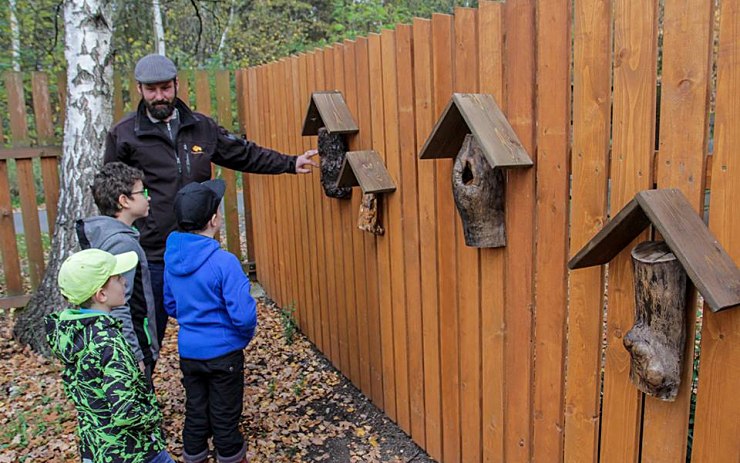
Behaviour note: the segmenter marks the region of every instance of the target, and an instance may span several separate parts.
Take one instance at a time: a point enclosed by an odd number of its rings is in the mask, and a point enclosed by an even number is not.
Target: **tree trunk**
[[[11,34],[11,55],[12,67],[15,72],[20,72],[21,68],[20,63],[20,31],[17,16],[17,0],[9,0],[9,18]]]
[[[638,244],[632,251],[635,283],[635,324],[622,340],[631,356],[630,378],[640,391],[663,400],[672,401],[677,396],[680,384],[686,333],[685,327],[687,294],[686,289],[686,272],[664,241],[649,241]]]
[[[452,176],[452,186],[455,203],[462,221],[466,246],[484,248],[502,247],[506,245],[505,214],[504,208],[505,202],[505,178],[502,170],[493,168],[484,156],[480,147],[472,134],[467,134],[454,162]]]
[[[60,169],[60,193],[49,262],[43,279],[24,310],[19,313],[14,329],[14,336],[20,343],[30,345],[35,351],[48,355],[49,351],[45,337],[43,317],[68,305],[59,292],[57,284],[57,273],[62,261],[78,248],[74,227],[75,220],[92,215],[96,211],[90,190],[94,174],[100,167],[106,133],[112,122],[112,108],[113,58],[111,46],[113,2],[105,0],[66,0],[64,4],[65,42],[65,55],[67,62],[67,93],[63,148]]]
[[[165,42],[165,38],[162,17],[161,9],[159,0],[152,0],[153,24],[155,41],[156,53],[162,55],[166,55]]]

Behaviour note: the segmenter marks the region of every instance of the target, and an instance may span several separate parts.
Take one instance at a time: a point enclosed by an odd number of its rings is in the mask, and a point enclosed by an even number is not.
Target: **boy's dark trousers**
[[[246,450],[243,437],[238,427],[243,405],[244,375],[244,355],[242,349],[210,360],[180,359],[180,367],[183,374],[182,382],[186,393],[186,411],[184,427],[182,435],[185,457],[198,457],[206,455],[202,458],[193,458],[193,461],[205,460],[208,450],[208,438],[213,436],[213,442],[220,460],[225,460]]]

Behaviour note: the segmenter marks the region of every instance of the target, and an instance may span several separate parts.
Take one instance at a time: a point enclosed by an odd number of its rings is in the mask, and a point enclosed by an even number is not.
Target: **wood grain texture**
[[[503,418],[504,408],[504,338],[505,282],[504,249],[485,249],[480,251],[481,271],[481,325],[482,369],[481,376],[482,462],[499,462],[504,460],[503,440],[504,436]],[[478,20],[479,48],[478,46],[479,92],[490,94],[503,105],[505,101],[503,83],[503,44],[504,36],[503,3],[483,0],[479,3]]]
[[[438,279],[435,189],[436,181],[436,163],[442,161],[428,161],[417,163],[417,178],[419,217],[419,238],[421,274],[421,303],[423,322],[422,332],[424,375],[423,381],[425,416],[425,449],[433,458],[440,460],[442,453],[442,438],[440,378],[439,325],[439,312],[437,283]],[[427,135],[434,122],[434,116],[431,45],[431,20],[415,19],[413,23],[413,47],[415,123],[417,143],[421,143]]]
[[[633,2],[619,0],[614,3],[613,124],[612,138],[610,211],[618,211],[639,191],[652,187],[652,155],[655,144],[655,103],[657,44],[657,2],[642,2],[639,6]],[[639,460],[640,420],[642,409],[642,397],[629,380],[629,356],[622,344],[622,338],[634,322],[634,288],[629,249],[625,249],[609,265],[608,310],[603,395],[600,459],[605,463],[615,462],[626,463]],[[646,234],[638,236],[638,242],[647,238]]]
[[[705,309],[702,329],[701,350],[701,361],[698,386],[692,461],[701,463],[719,461],[737,461],[740,450],[740,441],[736,437],[740,432],[740,403],[737,392],[740,387],[740,371],[737,360],[740,356],[740,311],[732,310],[719,313],[713,313]],[[737,126],[740,119],[740,5],[736,2],[722,2],[719,29],[719,44],[717,58],[717,102],[715,116],[715,140],[709,225],[714,234],[735,262],[740,262],[740,216],[737,212],[737,200],[740,196],[740,131]]]
[[[574,2],[573,82],[573,134],[571,164],[571,199],[570,240],[571,250],[577,250],[593,237],[606,222],[611,98],[611,41],[612,19],[611,2],[606,0]],[[569,287],[567,363],[564,415],[564,461],[596,462],[598,458],[599,427],[600,421],[601,350],[604,298],[604,268],[598,267],[569,273]]]
[[[360,186],[364,194],[371,193],[387,193],[395,191],[396,187],[395,183],[385,167],[379,155],[376,151],[370,150],[368,151],[350,151],[346,153],[346,158],[340,174],[337,186],[344,187]]]

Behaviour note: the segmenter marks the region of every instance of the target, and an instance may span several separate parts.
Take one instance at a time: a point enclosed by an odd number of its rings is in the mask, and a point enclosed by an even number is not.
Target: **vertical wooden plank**
[[[265,257],[263,265],[268,268],[266,273],[269,291],[272,298],[277,298],[279,294],[279,264],[276,255],[277,249],[276,231],[274,222],[274,208],[264,208],[263,213],[263,225],[265,230],[272,231],[265,234]],[[268,67],[262,66],[258,68],[259,100],[260,113],[262,117],[260,124],[260,145],[269,146],[271,125],[270,121],[273,117],[273,108],[270,101]],[[261,181],[263,189],[264,200],[263,204],[274,204],[273,191],[273,177],[262,177]]]
[[[737,437],[740,433],[740,401],[736,395],[740,387],[740,369],[737,362],[740,357],[740,312],[736,309],[713,314],[705,304],[702,332],[700,370],[698,388],[692,461],[697,463],[727,461],[736,461],[740,452],[740,441]],[[737,201],[740,196],[740,106],[740,10],[739,2],[721,2],[720,7],[719,42],[717,61],[717,75],[715,125],[715,141],[712,168],[712,183],[709,225],[713,233],[735,262],[740,262],[740,216],[737,212]]]
[[[425,421],[424,388],[419,386],[424,382],[422,307],[420,254],[419,241],[419,217],[417,171],[414,102],[413,31],[411,25],[399,25],[396,30],[396,50],[398,82],[398,97],[399,139],[401,176],[400,181],[404,188],[399,192],[402,199],[401,213],[403,228],[402,246],[405,275],[405,305],[407,321],[407,338],[408,377],[411,437],[421,446],[425,446]]]
[[[122,83],[121,74],[115,71],[114,75],[113,98],[113,105],[114,123],[120,120],[124,115],[123,90]]]
[[[437,173],[435,189],[437,209],[438,263],[438,289],[440,338],[442,411],[443,433],[442,440],[443,462],[460,462],[460,432],[459,369],[457,292],[456,232],[458,223],[451,187],[452,161],[447,159],[437,161],[436,165]],[[443,109],[449,101],[453,89],[454,49],[454,37],[453,18],[448,15],[435,14],[432,18],[432,53],[434,104],[435,122],[441,114]]]
[[[382,355],[379,298],[379,283],[377,245],[377,240],[375,236],[369,233],[363,232],[365,260],[365,279],[367,287],[367,336],[368,344],[370,395],[374,404],[380,408],[384,409],[384,398],[382,370]],[[373,129],[373,113],[371,107],[371,79],[369,59],[369,40],[363,37],[357,39],[356,66],[358,97],[358,122],[360,129],[361,146],[365,149],[369,149],[374,146]]]
[[[190,100],[189,71],[180,70],[177,75],[177,86],[178,84],[177,92],[177,96],[184,102],[189,105]]]
[[[349,307],[348,324],[350,344],[351,374],[354,383],[369,396],[369,368],[363,373],[363,365],[368,365],[367,350],[367,337],[363,334],[367,332],[366,306],[367,302],[364,279],[364,254],[363,233],[356,226],[354,222],[361,203],[361,190],[356,188],[353,192],[351,201],[345,212],[345,232],[351,239],[352,270],[353,280],[352,284],[353,296],[352,302]],[[357,119],[358,110],[357,103],[356,52],[355,41],[344,40],[344,96],[351,114]],[[356,150],[360,148],[360,135],[349,136],[349,150]]]
[[[322,350],[326,356],[331,356],[330,314],[334,309],[336,302],[336,297],[333,285],[333,273],[329,271],[333,263],[333,257],[330,253],[331,249],[330,243],[327,243],[327,236],[330,231],[330,217],[325,208],[327,199],[324,195],[318,178],[314,184],[317,201],[317,226],[318,224],[317,236],[320,241],[319,246],[319,251],[322,258],[320,271],[324,278],[322,279],[324,294],[321,308]],[[313,91],[326,90],[324,74],[324,50],[318,49],[314,56],[314,67],[308,71],[313,73]]]
[[[537,3],[536,27],[537,43],[537,90],[536,135],[537,157],[535,255],[535,295],[536,319],[534,331],[535,349],[533,448],[533,461],[563,461],[563,406],[564,402],[567,288],[569,176],[568,165],[570,121],[570,90],[571,86],[570,63],[570,40],[572,32],[570,26],[570,0],[543,0]]]
[[[386,195],[386,240],[389,241],[390,289],[391,304],[387,307],[392,318],[393,334],[393,358],[395,382],[397,423],[410,435],[410,413],[409,402],[407,329],[405,287],[405,274],[403,250],[404,229],[401,214],[402,193],[397,191],[393,194]],[[396,31],[384,30],[381,35],[381,48],[383,76],[383,86],[386,166],[390,175],[398,181],[402,176],[399,154],[399,128],[396,47]]]
[[[47,73],[32,72],[32,86],[34,113],[36,124],[38,145],[52,145],[55,141]],[[43,184],[49,235],[53,236],[54,229],[57,213],[57,205],[59,194],[58,158],[54,157],[43,157],[40,162]]]
[[[345,376],[350,378],[351,364],[349,352],[349,339],[347,325],[349,308],[354,306],[353,267],[351,252],[351,231],[345,226],[349,224],[346,220],[349,213],[348,209],[351,205],[351,200],[332,201],[335,221],[336,241],[336,254],[338,262],[337,269],[337,286],[339,293],[337,319],[341,369]],[[333,69],[327,69],[333,76],[334,83],[333,88],[344,93],[344,59],[343,48],[340,44],[336,44],[332,47],[333,55]]]
[[[505,462],[530,461],[532,454],[532,390],[533,368],[532,352],[533,294],[533,238],[535,195],[534,182],[537,165],[534,136],[535,44],[535,2],[530,0],[506,2],[504,9],[506,36],[504,77],[505,81],[507,117],[523,145],[535,163],[535,168],[526,170],[510,170],[507,174],[506,209],[506,227],[507,231],[505,295],[506,299],[505,378]]]
[[[579,249],[601,229],[606,220],[609,146],[610,141],[612,4],[610,0],[592,1],[577,0],[574,5],[573,142],[571,164],[572,188],[570,231],[571,249]],[[570,273],[567,357],[567,385],[565,393],[565,428],[564,461],[596,462],[598,458],[598,442],[600,409],[601,355],[604,297],[604,267],[592,267]]]
[[[316,326],[317,313],[320,309],[319,292],[319,282],[318,261],[315,231],[315,219],[314,215],[315,199],[313,195],[312,183],[321,173],[315,172],[309,176],[304,176],[301,181],[303,196],[307,202],[302,211],[306,235],[305,240],[306,244],[304,247],[308,260],[305,266],[307,272],[306,281],[308,292],[310,296],[310,305],[307,312],[306,328],[305,332],[316,345],[317,341]],[[308,55],[302,53],[298,61],[298,77],[300,85],[300,91],[297,108],[302,122],[309,97],[307,72],[308,66]],[[303,150],[310,148],[310,139],[302,136],[301,141]]]
[[[330,301],[328,314],[329,330],[330,359],[336,368],[341,370],[341,354],[339,346],[339,332],[338,313],[344,302],[344,293],[341,280],[341,258],[339,252],[341,238],[337,229],[338,222],[337,201],[322,194],[322,203],[325,223],[324,234],[327,254],[328,290]],[[322,68],[316,70],[324,76],[324,89],[334,89],[334,76],[333,72],[334,52],[331,47],[325,47],[323,51]]]
[[[242,260],[241,252],[236,185],[236,175],[233,170],[226,168],[221,168],[221,175],[226,184],[226,189],[223,200],[224,204],[224,212],[226,228],[227,250]],[[231,97],[230,72],[227,70],[220,70],[216,72],[216,98],[217,104],[218,124],[224,127],[228,130],[233,130],[233,119],[231,109]]]
[[[274,235],[274,251],[273,255],[275,282],[274,299],[280,307],[284,307],[287,302],[285,299],[287,275],[286,263],[284,255],[285,231],[282,226],[281,219],[284,213],[284,208],[273,208],[270,221]],[[271,148],[278,148],[279,116],[280,107],[276,89],[282,85],[282,81],[278,86],[275,64],[271,63],[265,66],[267,98],[267,103],[270,108],[268,130],[266,137],[267,146]],[[282,179],[272,175],[269,179],[270,204],[283,204],[283,191],[280,184]]]
[[[377,237],[378,298],[382,359],[383,401],[385,412],[393,421],[397,421],[396,406],[395,375],[393,337],[393,321],[391,291],[390,248],[390,241],[387,235]],[[384,73],[381,46],[381,36],[377,34],[370,34],[368,39],[372,133],[372,146],[386,163],[386,147],[385,139],[384,106],[386,86],[383,81]],[[385,222],[384,226],[387,230],[389,225],[388,216],[388,203],[391,198],[384,198],[378,205]]]
[[[212,112],[211,103],[211,94],[208,71],[206,70],[198,70],[195,72],[196,88],[196,93],[195,97],[196,103],[196,110],[201,113],[210,116]]]
[[[310,276],[310,264],[307,247],[303,245],[307,236],[307,226],[305,216],[307,205],[307,199],[305,189],[305,175],[300,175],[296,179],[292,179],[294,200],[301,205],[295,210],[296,268],[298,282],[296,290],[298,294],[299,302],[297,309],[297,315],[301,330],[307,334],[307,317],[312,305],[309,286]],[[300,131],[303,118],[302,109],[303,103],[300,93],[301,77],[299,73],[298,56],[291,56],[288,61],[291,89],[290,113],[291,121],[291,153],[303,153]]]
[[[32,159],[16,159],[16,170],[26,242],[30,279],[32,288],[36,288],[40,282],[44,272],[45,263],[42,246],[33,171]],[[8,107],[13,147],[26,147],[30,145],[26,115],[26,110],[23,86],[23,77],[21,73],[9,71],[4,75],[8,101]]]
[[[424,377],[423,375],[425,431],[424,448],[433,459],[440,460],[442,456],[442,428],[441,415],[439,327],[438,282],[435,184],[436,186],[436,164],[441,161],[433,161],[418,162],[418,194],[421,301]],[[413,24],[413,49],[415,121],[417,145],[423,144],[434,125],[436,116],[434,108],[433,93],[431,44],[431,21],[415,18]]]
[[[59,106],[60,110],[59,115],[59,123],[62,128],[66,127],[65,126],[66,108],[66,100],[67,90],[66,81],[67,77],[66,72],[62,71],[57,74],[57,88],[59,100]]]
[[[300,179],[296,176],[286,176],[290,195],[288,202],[301,205],[295,208],[288,208],[292,235],[290,246],[293,280],[293,285],[291,289],[296,311],[295,316],[299,323],[304,319],[305,309],[307,301],[304,293],[305,287],[303,279],[305,260],[301,254],[302,230],[300,223],[300,211],[303,207],[304,200],[299,193],[299,187]],[[296,97],[298,82],[293,72],[293,63],[295,57],[283,59],[284,73],[286,81],[285,94],[287,109],[286,119],[287,127],[287,142],[284,152],[293,154],[299,152],[297,145],[300,129],[297,123],[301,116],[296,115]],[[298,326],[305,327],[305,322]]]
[[[503,461],[504,457],[503,441],[504,437],[503,421],[504,399],[504,319],[505,297],[504,285],[505,277],[504,265],[505,249],[482,249],[480,254],[481,266],[481,312],[482,382],[481,386],[482,404],[481,408],[482,430],[482,461],[487,462]],[[485,0],[479,3],[478,20],[479,45],[478,50],[479,92],[491,94],[500,105],[504,104],[503,73],[503,32],[502,3]]]
[[[633,198],[637,191],[651,187],[652,154],[654,146],[656,52],[657,46],[657,1],[637,3],[619,0],[615,2],[613,114],[610,211],[618,211]],[[604,375],[601,440],[601,460],[606,463],[614,461],[624,463],[638,460],[642,396],[629,379],[630,356],[623,346],[622,338],[633,325],[634,288],[629,246],[609,264],[607,331],[607,342]],[[648,234],[642,233],[637,242],[645,239]]]
[[[293,208],[280,207],[279,224],[283,240],[279,246],[284,263],[285,285],[283,289],[283,303],[285,308],[296,301],[294,295],[295,283],[295,270],[293,249],[294,239],[292,220]],[[287,119],[287,95],[288,85],[275,85],[275,90],[277,105],[277,112],[276,125],[273,129],[279,134],[276,141],[275,148],[282,152],[286,152],[290,137]],[[279,192],[279,204],[290,204],[293,200],[291,185],[286,175],[275,178]],[[271,63],[275,73],[273,81],[283,83],[287,82],[285,71],[285,59]]]
[[[360,190],[354,189],[351,199],[338,202],[339,207],[343,244],[343,252],[345,296],[345,304],[343,313],[344,321],[345,338],[347,344],[345,365],[348,370],[346,374],[356,386],[360,387],[359,371],[358,366],[359,349],[357,336],[355,323],[357,319],[356,309],[357,305],[355,285],[355,269],[353,217],[357,209],[353,209],[353,202],[358,196]],[[348,90],[355,77],[353,71],[350,75],[346,71],[349,51],[347,46],[338,43],[335,47],[335,64],[336,88],[341,91],[349,108],[349,98]],[[355,136],[345,136],[348,145]]]
[[[20,260],[17,245],[13,215],[13,211],[10,193],[10,187],[8,175],[8,168],[6,160],[0,160],[0,250],[2,257],[3,270],[5,279],[4,283],[6,295],[10,296],[19,295],[24,293],[20,264]]]
[[[244,222],[246,254],[242,256],[247,262],[255,260],[255,246],[252,199],[253,195],[252,191],[251,178],[248,174],[242,172],[242,193],[244,212]],[[254,110],[255,106],[250,103],[252,95],[250,87],[248,70],[244,69],[236,70],[237,99],[239,123],[239,128],[246,137],[252,132],[248,125],[249,118],[248,114],[250,109]]]
[[[658,188],[680,188],[698,213],[703,212],[706,156],[708,140],[708,117],[714,12],[714,3],[693,0],[669,0],[664,3],[662,60],[659,161],[656,174]],[[646,395],[643,416],[642,461],[661,462],[685,461],[691,397],[692,361],[694,349],[693,336],[695,325],[696,292],[692,292],[688,305],[687,322],[687,337],[684,352],[684,364],[679,392],[674,402],[665,402]]]
[[[455,223],[457,230],[457,264],[459,287],[458,294],[459,326],[461,444],[461,461],[480,462],[482,456],[481,415],[481,363],[480,262],[478,249],[466,246],[458,213]],[[476,93],[478,89],[478,61],[477,24],[476,11],[468,8],[455,8],[455,91]]]

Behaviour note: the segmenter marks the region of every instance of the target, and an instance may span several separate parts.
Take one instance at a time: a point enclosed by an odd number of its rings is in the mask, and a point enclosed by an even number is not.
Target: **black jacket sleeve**
[[[245,140],[230,133],[222,127],[216,126],[214,121],[213,129],[217,131],[217,146],[211,162],[235,170],[251,173],[270,174],[295,173],[295,157],[282,154],[276,151],[262,147],[251,141]]]

